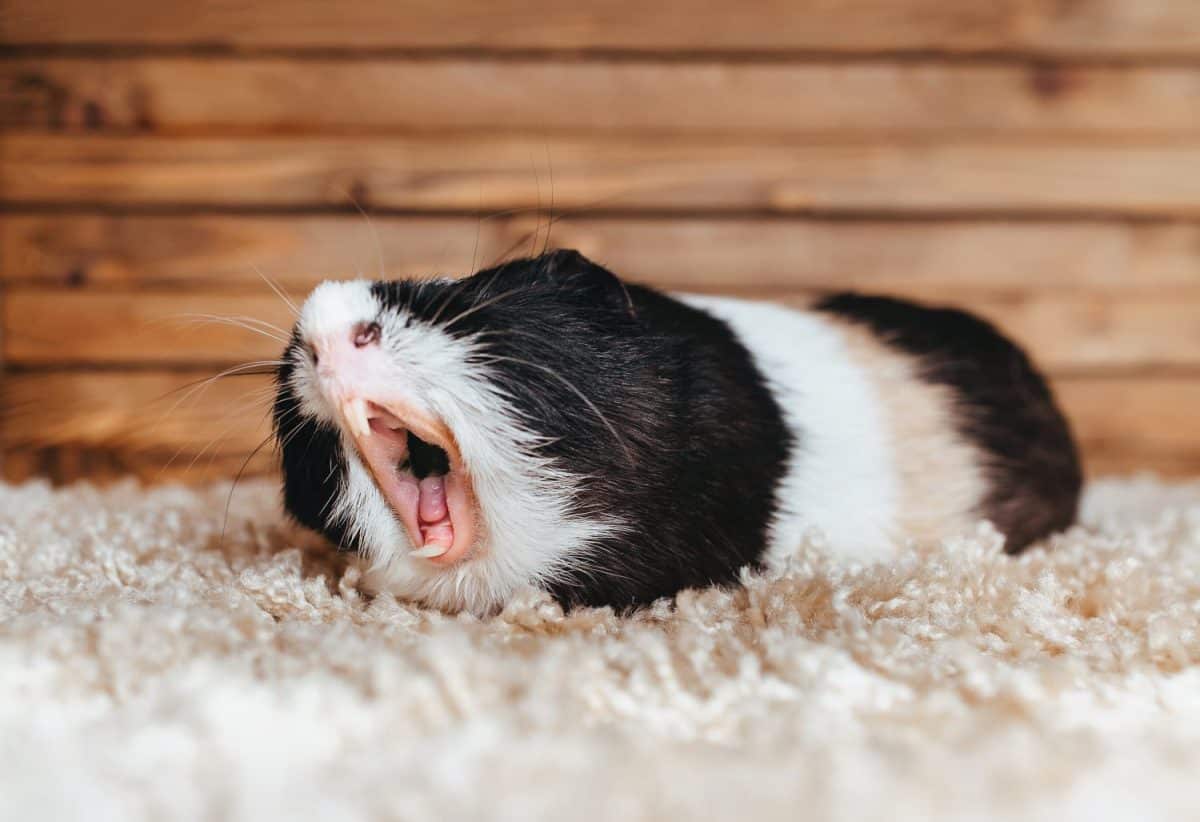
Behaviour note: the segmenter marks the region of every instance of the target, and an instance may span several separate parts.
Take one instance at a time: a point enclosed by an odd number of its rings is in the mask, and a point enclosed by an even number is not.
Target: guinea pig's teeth
[[[361,398],[354,398],[343,401],[342,412],[353,436],[364,437],[370,436],[370,425],[367,413],[367,402]]]
[[[423,558],[435,558],[443,555],[449,550],[450,546],[442,545],[434,543],[415,550],[411,552],[411,556]]]

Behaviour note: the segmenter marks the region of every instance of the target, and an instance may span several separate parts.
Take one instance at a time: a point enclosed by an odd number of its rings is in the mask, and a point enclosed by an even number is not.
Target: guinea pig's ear
[[[625,286],[615,274],[590,260],[575,249],[557,249],[541,255],[537,261],[539,273],[548,280],[587,294],[629,313],[630,317],[635,314],[631,298]]]

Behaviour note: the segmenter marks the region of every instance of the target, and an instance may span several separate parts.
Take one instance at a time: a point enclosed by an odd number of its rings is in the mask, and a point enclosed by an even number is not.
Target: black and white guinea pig
[[[880,297],[840,294],[815,301],[807,310],[708,296],[673,296],[623,281],[575,251],[562,250],[506,263],[460,280],[326,282],[306,300],[279,369],[274,422],[282,459],[285,506],[295,519],[365,559],[371,587],[449,611],[494,612],[522,585],[540,586],[564,605],[636,606],[690,587],[735,582],[742,567],[778,566],[812,533],[836,556],[859,561],[884,558],[905,540],[949,537],[986,518],[1005,534],[1010,553],[1074,522],[1081,483],[1079,460],[1069,429],[1044,381],[1021,350],[986,323],[966,313]]]

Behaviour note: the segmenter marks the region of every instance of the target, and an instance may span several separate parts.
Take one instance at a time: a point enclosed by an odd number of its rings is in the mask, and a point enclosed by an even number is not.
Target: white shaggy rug
[[[630,619],[595,610],[565,615],[533,593],[490,621],[448,617],[355,592],[356,573],[280,520],[269,485],[239,487],[223,546],[219,542],[226,491],[0,487],[0,819],[169,820],[364,819],[446,820],[911,819],[1182,820],[1200,815],[1200,486],[1170,488],[1141,481],[1096,483],[1089,491],[1084,524],[1046,551],[1008,559],[986,528],[968,543],[903,552],[893,564],[838,570],[812,546],[785,576],[749,578],[745,591],[692,593]]]

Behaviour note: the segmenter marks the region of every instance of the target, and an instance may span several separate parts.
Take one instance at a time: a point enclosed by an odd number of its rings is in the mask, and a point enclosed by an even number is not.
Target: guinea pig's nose
[[[360,323],[353,329],[352,336],[354,346],[358,348],[362,348],[379,342],[381,334],[381,329],[378,323],[371,322],[369,323]]]

